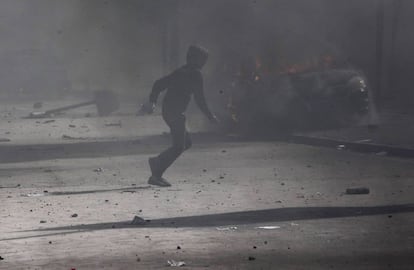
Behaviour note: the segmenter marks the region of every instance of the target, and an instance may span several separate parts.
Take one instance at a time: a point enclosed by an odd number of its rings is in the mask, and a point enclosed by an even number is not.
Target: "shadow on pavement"
[[[63,232],[33,236],[27,236],[19,238],[0,239],[2,241],[39,237],[54,235],[112,229],[137,228],[170,228],[201,227],[215,227],[233,225],[241,225],[258,223],[273,222],[335,218],[353,217],[379,215],[389,214],[414,212],[414,204],[405,204],[401,205],[394,205],[363,207],[303,207],[281,208],[226,213],[192,216],[147,220],[143,224],[137,225],[132,225],[131,221],[127,221],[111,223],[103,223],[87,224],[49,228],[25,231],[20,232],[24,232],[66,231]]]
[[[34,193],[24,194],[21,196],[26,197],[36,197],[55,196],[73,195],[92,194],[98,193],[113,192],[119,191],[122,193],[134,193],[138,190],[150,189],[153,187],[149,185],[147,186],[138,186],[128,187],[109,189],[84,190],[78,191],[58,191],[52,192]],[[17,188],[15,187],[7,187],[10,188]]]

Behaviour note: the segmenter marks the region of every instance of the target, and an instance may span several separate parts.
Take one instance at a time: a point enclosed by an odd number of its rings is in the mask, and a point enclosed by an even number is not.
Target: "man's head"
[[[188,65],[195,68],[200,69],[204,66],[207,61],[208,57],[208,51],[204,48],[195,45],[191,45],[188,50],[187,53],[187,58],[186,60]]]

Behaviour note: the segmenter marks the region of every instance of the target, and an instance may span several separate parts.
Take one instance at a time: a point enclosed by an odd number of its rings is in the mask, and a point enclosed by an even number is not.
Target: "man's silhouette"
[[[217,118],[210,112],[205,99],[203,89],[203,79],[201,70],[207,61],[208,57],[208,53],[205,49],[198,46],[190,46],[187,52],[186,64],[168,75],[156,81],[153,86],[149,99],[149,103],[143,106],[144,111],[152,114],[159,95],[162,91],[167,90],[162,106],[162,115],[164,120],[170,129],[172,138],[172,146],[167,149],[155,157],[149,158],[149,163],[152,174],[148,181],[149,184],[160,186],[172,186],[162,176],[168,167],[186,150],[190,148],[192,144],[191,139],[186,129],[185,124],[186,119],[184,114],[193,95],[196,103],[200,109],[207,117],[212,122],[217,123]]]

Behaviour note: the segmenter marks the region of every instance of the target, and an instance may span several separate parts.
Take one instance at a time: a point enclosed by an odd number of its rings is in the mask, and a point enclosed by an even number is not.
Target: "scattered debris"
[[[299,224],[292,222],[289,224],[292,226],[299,226]]]
[[[125,190],[120,193],[136,193],[136,191],[134,190]]]
[[[45,194],[41,193],[29,193],[27,194],[22,194],[23,197],[38,197],[45,196]]]
[[[258,226],[260,227],[256,227],[256,229],[263,229],[268,230],[279,229],[282,227],[278,226]]]
[[[105,126],[108,127],[122,127],[122,121],[118,121],[117,123],[105,123]]]
[[[231,226],[227,227],[217,227],[215,228],[219,231],[233,231],[238,229],[238,227],[234,226]]]
[[[22,185],[18,184],[15,186],[10,186],[12,187],[8,186],[0,186],[0,188],[17,188],[21,186]]]
[[[178,261],[172,260],[168,260],[167,262],[169,266],[174,267],[181,267],[186,265],[184,261]]]
[[[386,156],[388,153],[386,151],[382,151],[375,154],[378,156]]]
[[[96,168],[98,169],[94,169],[94,172],[103,172],[103,168]]]
[[[48,120],[46,120],[42,123],[45,124],[52,123],[56,121],[52,119]]]
[[[81,137],[75,137],[67,135],[63,134],[65,135],[62,135],[62,139],[69,140],[84,140],[87,138]]]
[[[78,216],[78,214],[75,213],[70,216],[73,218],[79,217]]]
[[[343,150],[347,147],[346,146],[342,144],[337,146],[337,150]]]
[[[371,193],[370,192],[369,188],[363,187],[359,187],[355,188],[347,188],[346,190],[346,194],[351,195],[367,194]]]
[[[140,217],[136,216],[135,216],[131,223],[131,225],[143,225],[147,223],[148,222],[144,219]]]
[[[363,139],[355,141],[357,143],[368,143],[373,141],[370,139]]]

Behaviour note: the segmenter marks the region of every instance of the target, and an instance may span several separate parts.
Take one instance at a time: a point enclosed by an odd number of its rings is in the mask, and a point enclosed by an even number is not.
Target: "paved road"
[[[170,189],[149,187],[146,183],[148,177],[147,158],[168,145],[168,137],[158,135],[164,127],[152,125],[153,130],[148,130],[125,142],[104,142],[94,139],[64,141],[54,140],[52,144],[20,141],[1,154],[0,175],[0,257],[0,269],[167,269],[167,260],[184,261],[187,269],[412,269],[414,262],[414,200],[414,160],[389,157],[277,142],[242,142],[218,136],[195,135],[194,146],[168,172],[167,176],[173,185]],[[370,195],[344,195],[346,188],[355,186],[370,187]],[[145,224],[131,225],[132,218],[136,215],[146,220]]]
[[[60,159],[14,163],[1,166],[1,238],[0,253],[4,260],[0,262],[0,269],[159,269],[170,259],[185,261],[191,269],[329,269],[332,265],[336,269],[410,269],[413,262],[414,235],[412,197],[413,193],[412,180],[414,171],[412,161],[342,152],[296,145],[264,143],[218,143],[214,145],[201,145],[188,152],[167,174],[174,186],[166,189],[151,188],[146,185],[148,174],[146,163],[147,153],[125,156]],[[341,194],[348,186],[368,186],[372,190],[370,195],[349,196]],[[151,221],[144,225],[130,226],[129,223],[135,215]]]

